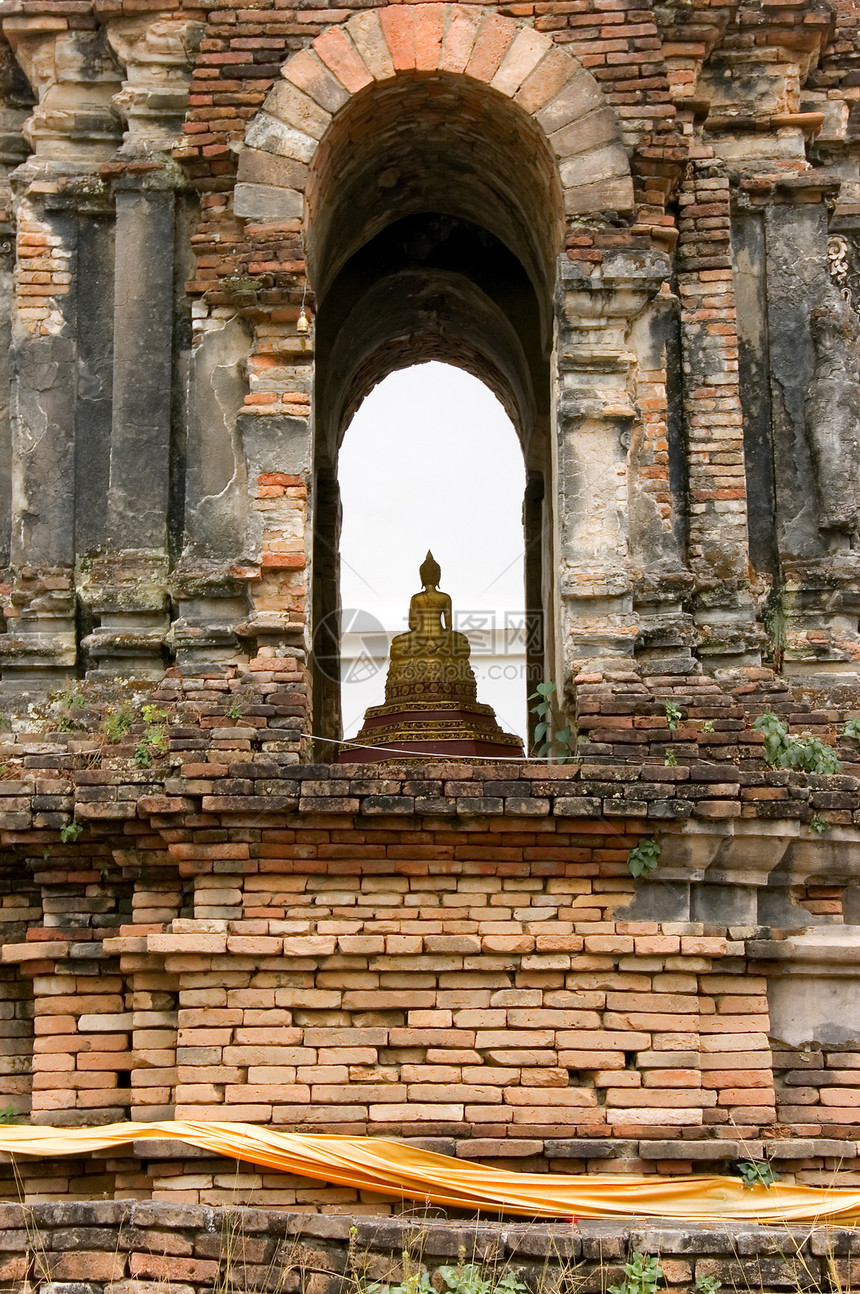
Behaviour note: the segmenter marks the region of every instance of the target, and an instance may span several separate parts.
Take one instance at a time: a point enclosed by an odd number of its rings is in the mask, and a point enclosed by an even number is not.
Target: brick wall
[[[201,1294],[224,1281],[242,1288],[312,1289],[322,1294],[334,1294],[357,1276],[388,1283],[402,1279],[405,1248],[415,1273],[473,1260],[495,1281],[512,1272],[533,1290],[545,1291],[561,1278],[589,1292],[624,1279],[622,1266],[635,1252],[659,1257],[666,1289],[686,1294],[700,1277],[713,1277],[728,1286],[759,1289],[768,1294],[806,1282],[815,1290],[858,1289],[857,1234],[841,1228],[691,1226],[674,1223],[506,1222],[503,1229],[488,1222],[443,1221],[420,1214],[390,1221],[334,1216],[309,1217],[308,1213],[132,1203],[92,1203],[2,1207],[1,1278],[13,1289],[30,1288],[30,1282],[72,1283],[92,1294],[128,1286],[138,1289],[152,1284]]]
[[[366,767],[299,764],[296,747],[259,722],[289,722],[263,710],[285,685],[251,670],[244,685],[186,680],[181,705],[166,686],[153,694],[169,712],[170,753],[142,769],[133,763],[142,723],[113,746],[95,731],[96,706],[70,731],[9,734],[2,754],[13,766],[0,786],[7,915],[0,1035],[9,1102],[38,1122],[71,1125],[117,1119],[228,1118],[302,1129],[404,1136],[452,1154],[530,1167],[681,1173],[765,1155],[803,1181],[855,1180],[859,1113],[856,1047],[849,1043],[788,1045],[771,1038],[768,991],[776,945],[793,929],[844,930],[860,801],[852,739],[840,738],[844,770],[828,777],[766,769],[749,719],[768,704],[809,731],[833,732],[837,713],[804,711],[768,673],[755,670],[733,696],[707,680],[580,679],[583,760],[573,765]],[[167,1149],[87,1162],[107,1192],[208,1203],[225,1202],[236,1166]],[[322,1207],[346,1198],[337,1190],[243,1168],[239,1175],[256,1202]],[[29,1195],[49,1198],[90,1189],[62,1166],[31,1164],[25,1173]],[[627,867],[632,846],[654,836],[662,843],[660,866],[636,882]],[[729,829],[741,852],[733,873],[724,849]],[[673,696],[683,714],[669,729],[665,701]],[[815,814],[830,826],[821,837],[805,826]],[[75,840],[59,837],[73,817],[80,829]],[[231,719],[239,695],[248,713]]]
[[[837,735],[853,701],[802,699],[756,660],[761,644],[746,552],[746,485],[730,228],[732,203],[823,202],[835,183],[818,165],[829,149],[844,171],[857,88],[855,14],[817,4],[637,7],[622,0],[550,0],[539,4],[314,8],[288,0],[0,0],[5,35],[34,90],[28,164],[15,178],[18,408],[56,437],[27,459],[20,434],[2,659],[23,686],[80,667],[108,677],[139,649],[157,675],[184,632],[185,659],[131,707],[128,731],[111,728],[123,698],[86,683],[82,708],[57,699],[33,715],[12,695],[13,730],[0,732],[1,1100],[45,1123],[211,1116],[413,1137],[450,1153],[527,1166],[679,1172],[765,1155],[802,1180],[853,1182],[857,1169],[856,1042],[786,1042],[773,1032],[772,991],[799,928],[841,937],[844,979],[854,974],[847,932],[857,913],[860,773],[856,739]],[[463,209],[519,257],[545,318],[524,349],[545,358],[555,280],[570,297],[570,337],[556,360],[579,410],[569,415],[571,461],[587,460],[579,424],[594,417],[619,483],[609,511],[655,519],[592,545],[618,554],[619,566],[595,577],[574,524],[582,487],[545,476],[575,578],[618,607],[609,647],[665,644],[677,673],[647,674],[654,661],[556,679],[579,734],[578,763],[344,768],[315,762],[310,714],[311,539],[332,499],[339,417],[365,390],[319,379],[325,396],[312,408],[317,323],[297,332],[301,304],[311,313],[344,259],[385,223],[416,210],[451,210],[447,178],[461,162],[470,186]],[[119,192],[153,214],[155,192],[176,194],[174,278],[187,286],[157,322],[168,353],[192,315],[202,385],[233,370],[236,388],[219,410],[238,447],[227,511],[190,539],[177,575],[159,544],[128,565],[107,530],[82,554],[73,533],[84,512],[83,408],[55,401],[88,375],[91,337],[73,289],[82,213],[113,229]],[[389,1204],[162,1148],[20,1170],[30,1198],[117,1194],[218,1205],[240,1187],[261,1204],[389,1210]],[[843,771],[829,778],[767,768],[752,720],[766,708],[839,747]],[[836,665],[855,660],[850,547],[811,602],[808,664],[832,627]],[[101,472],[115,518],[123,512],[125,411],[104,389]],[[415,161],[419,201],[376,182],[382,144],[398,164]],[[169,481],[160,513],[165,546],[200,502]],[[117,388],[131,389],[128,336],[97,349]],[[215,1273],[185,1233],[172,1239],[186,1284]],[[106,1279],[157,1279],[147,1257],[135,1266],[96,1248]],[[404,355],[397,335],[356,360],[367,380]],[[634,883],[628,852],[652,836],[662,845],[659,868]],[[187,442],[176,411],[149,441],[153,463]],[[149,742],[142,701],[166,710],[167,748]],[[682,364],[669,363],[664,323],[678,296]],[[721,681],[693,672],[692,643],[715,664],[742,666]],[[594,655],[571,644],[591,614],[582,608],[566,622],[568,663]],[[169,118],[158,144],[140,142],[145,113]],[[454,358],[490,368],[464,332]],[[226,322],[236,320],[236,355],[217,351]],[[167,158],[168,124],[184,116],[182,144]],[[544,411],[552,384],[548,366],[531,393]],[[70,1254],[54,1278],[74,1281],[79,1254]],[[450,353],[434,335],[412,357]],[[119,264],[151,243],[118,242]],[[642,621],[625,607],[634,586]],[[31,566],[29,535],[45,545]],[[838,210],[851,216],[851,180]]]

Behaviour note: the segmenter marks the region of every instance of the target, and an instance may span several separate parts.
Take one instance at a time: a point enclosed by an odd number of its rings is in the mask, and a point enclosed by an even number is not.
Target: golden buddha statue
[[[389,672],[386,687],[386,704],[407,699],[446,699],[456,694],[461,699],[476,700],[476,683],[469,663],[470,645],[466,636],[452,629],[452,604],[450,596],[438,589],[442,571],[429,551],[419,570],[423,589],[411,598],[408,618],[409,632],[396,636],[391,643]]]
[[[339,762],[363,763],[421,758],[438,758],[450,754],[490,760],[504,756],[523,756],[521,739],[499,729],[493,708],[477,702],[477,686],[470,662],[470,644],[466,636],[452,629],[452,598],[438,588],[442,571],[429,550],[419,572],[423,588],[409,602],[408,631],[392,639],[384,705],[368,708],[355,745],[342,748]]]

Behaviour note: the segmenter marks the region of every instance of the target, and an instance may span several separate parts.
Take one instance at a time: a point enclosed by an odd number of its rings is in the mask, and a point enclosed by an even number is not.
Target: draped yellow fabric
[[[860,1190],[783,1185],[746,1187],[738,1180],[707,1175],[666,1178],[619,1175],[526,1174],[490,1168],[383,1139],[287,1133],[247,1124],[203,1121],[172,1121],[149,1123],[119,1123],[94,1128],[0,1127],[0,1151],[15,1156],[60,1156],[115,1149],[148,1139],[169,1138],[271,1169],[397,1198],[492,1213],[512,1213],[534,1217],[618,1218],[660,1217],[699,1222],[825,1222],[851,1224],[860,1221]]]

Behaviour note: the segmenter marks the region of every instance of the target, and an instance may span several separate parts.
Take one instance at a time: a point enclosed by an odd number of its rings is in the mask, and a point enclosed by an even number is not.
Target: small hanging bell
[[[310,323],[304,306],[302,306],[296,324],[296,332],[300,335],[307,335],[310,331]]]

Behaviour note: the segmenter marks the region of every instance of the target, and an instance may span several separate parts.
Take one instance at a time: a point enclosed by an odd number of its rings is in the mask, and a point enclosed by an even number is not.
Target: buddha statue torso
[[[476,683],[469,663],[470,647],[466,636],[452,630],[452,604],[450,596],[437,588],[442,572],[429,551],[420,568],[423,589],[411,598],[408,617],[409,631],[393,638],[390,651],[390,665],[386,688],[386,703],[394,701],[407,692],[421,696],[427,700],[476,699]]]
[[[354,762],[362,758],[377,761],[395,750],[410,754],[458,754],[478,758],[517,754],[523,750],[518,738],[500,731],[492,708],[477,701],[477,684],[469,661],[470,649],[468,638],[452,629],[452,604],[450,596],[438,589],[441,570],[429,551],[419,570],[423,588],[410,601],[407,632],[393,637],[383,705],[368,708],[354,751],[346,748],[341,752],[340,762]],[[373,742],[383,748],[376,755]]]

